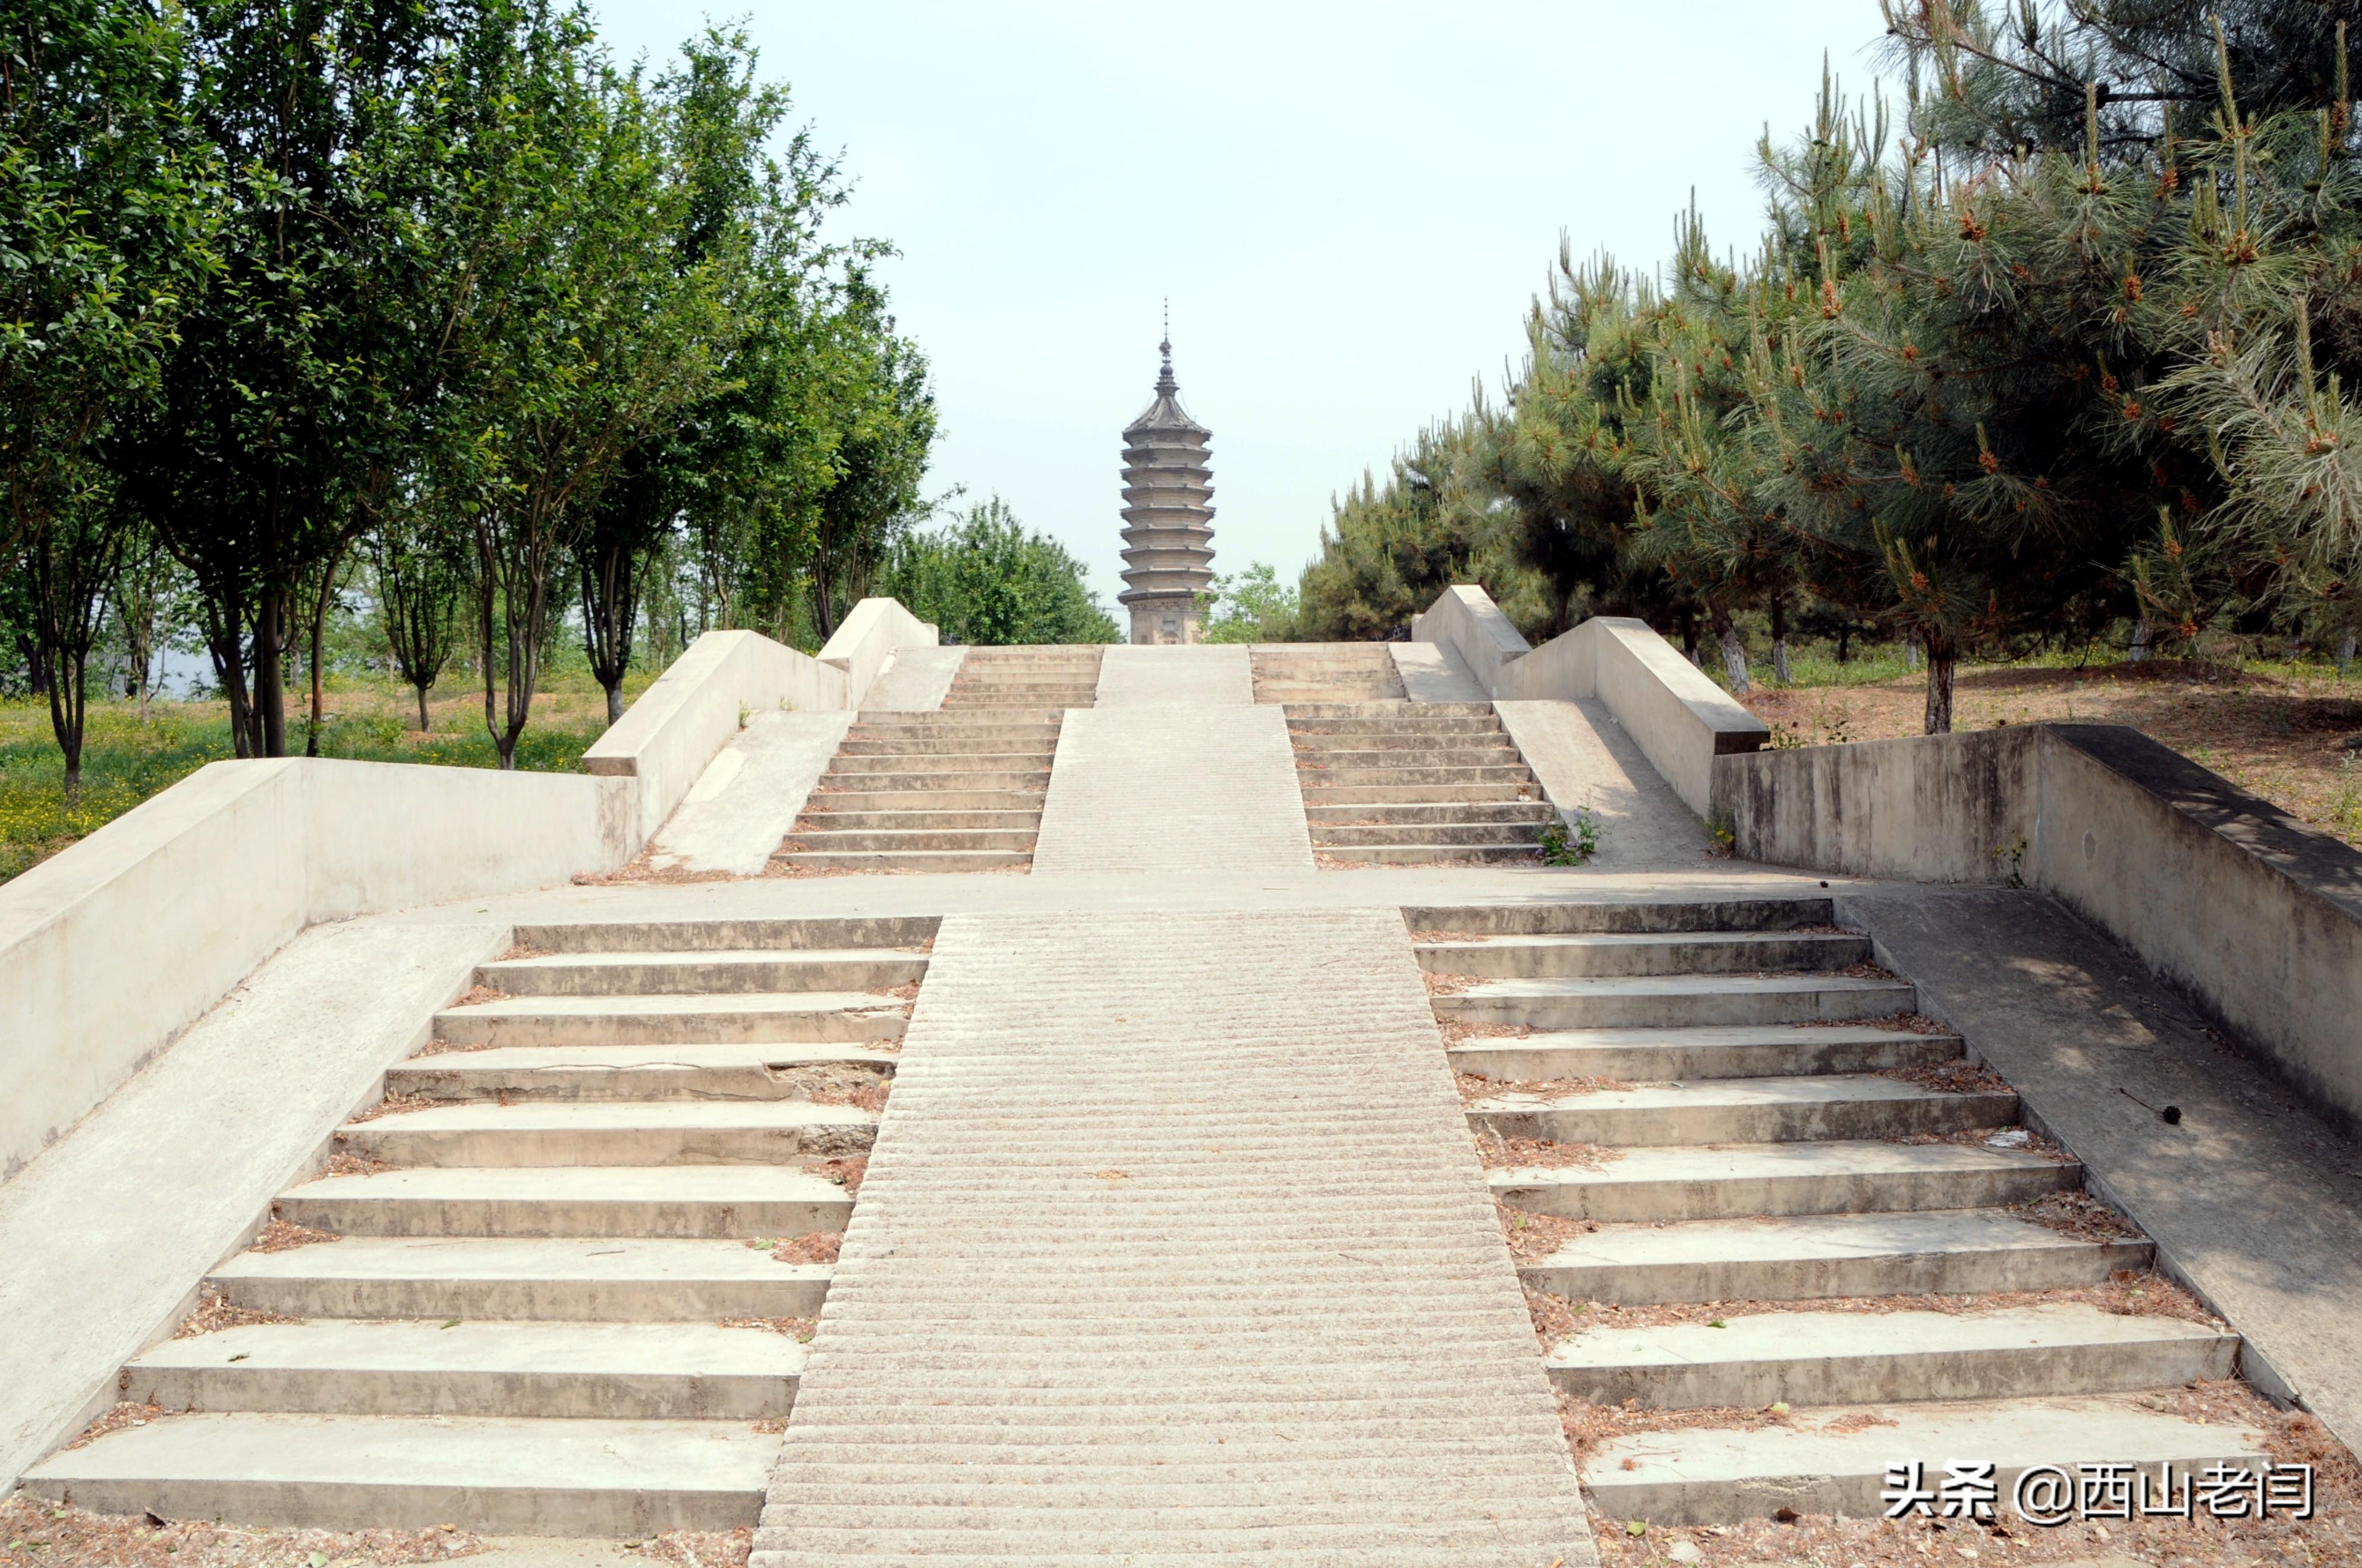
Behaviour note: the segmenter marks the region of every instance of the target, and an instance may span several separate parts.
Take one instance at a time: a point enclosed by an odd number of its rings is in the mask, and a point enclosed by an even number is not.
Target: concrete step
[[[1926,1212],[1855,1214],[1607,1226],[1568,1242],[1548,1259],[1518,1265],[1528,1286],[1574,1299],[1619,1304],[1792,1299],[1929,1294],[1960,1295],[2062,1288],[2103,1283],[2115,1268],[2146,1269],[2154,1254],[2147,1241],[2084,1242],[2003,1210],[1959,1209]]]
[[[2014,1092],[1953,1093],[1871,1075],[1829,1075],[1640,1085],[1626,1089],[1605,1089],[1551,1099],[1520,1092],[1487,1098],[1467,1107],[1471,1130],[1512,1137],[1625,1147],[1790,1142],[1822,1139],[1882,1139],[2009,1125],[2018,1119],[2018,1099]]]
[[[1827,1141],[1700,1149],[1694,1145],[1630,1147],[1598,1169],[1572,1166],[1495,1168],[1486,1173],[1493,1197],[1511,1208],[1606,1223],[1734,1219],[1754,1216],[1907,1211],[2007,1206],[2081,1186],[2081,1166],[2029,1153],[1951,1143],[1904,1144],[1880,1141]]]
[[[623,1322],[712,1321],[730,1318],[816,1317],[827,1292],[832,1265],[786,1264],[741,1241],[613,1238],[533,1239],[351,1237],[279,1252],[239,1253],[213,1271],[208,1283],[235,1305],[304,1319],[523,1320]]]
[[[663,922],[592,922],[517,927],[513,937],[519,946],[546,953],[590,953],[777,950],[922,949],[933,940],[939,916],[789,919],[728,919]]]
[[[1875,1314],[1797,1311],[1729,1317],[1721,1329],[1697,1323],[1634,1329],[1594,1328],[1555,1345],[1545,1361],[1553,1382],[1569,1394],[1602,1406],[1634,1400],[1650,1408],[1762,1408],[1777,1403],[1826,1405],[2106,1394],[2169,1387],[2234,1375],[2240,1342],[2237,1334],[2177,1318],[2120,1316],[2078,1301],[1964,1313],[1905,1311]]]
[[[1538,843],[1542,828],[1539,823],[1426,821],[1398,825],[1349,825],[1321,823],[1310,823],[1312,841],[1316,847],[1407,845],[1510,845],[1530,846]]]
[[[121,1431],[46,1461],[25,1478],[35,1492],[104,1512],[286,1527],[428,1529],[446,1524],[489,1534],[642,1536],[672,1529],[724,1529],[752,1525],[759,1513],[767,1470],[781,1441],[742,1422],[707,1422],[324,1416],[230,1413],[186,1415]]]
[[[1022,831],[1030,835],[1037,832],[1042,812],[1039,801],[1021,810],[891,810],[855,812],[839,810],[808,811],[799,821],[798,831],[859,832],[898,832],[962,830]]]
[[[820,790],[809,799],[802,820],[812,821],[839,814],[954,812],[1020,812],[1032,818],[1037,824],[1043,803],[1046,774],[1043,783],[1028,790]]]
[[[1309,718],[1287,720],[1287,739],[1297,746],[1394,746],[1400,743],[1417,746],[1446,746],[1466,741],[1489,746],[1507,746],[1510,735],[1496,718],[1427,718],[1425,707],[1397,706],[1388,718]]]
[[[1299,773],[1299,787],[1308,808],[1320,806],[1395,805],[1431,805],[1449,811],[1464,802],[1540,801],[1540,785],[1529,781],[1517,783],[1432,785],[1429,784],[1346,785],[1320,781],[1320,776]]]
[[[1302,784],[1319,788],[1347,788],[1378,786],[1420,786],[1431,790],[1456,791],[1461,786],[1491,785],[1534,785],[1533,776],[1525,766],[1396,766],[1391,765],[1324,767],[1299,761],[1298,769]],[[1455,798],[1450,792],[1439,798]]]
[[[1049,748],[1010,751],[969,751],[940,754],[846,755],[841,752],[829,762],[827,778],[866,779],[873,777],[919,773],[954,774],[993,773],[1020,774],[1049,770],[1054,754]]]
[[[434,1039],[460,1045],[613,1044],[750,1041],[854,1041],[899,1039],[903,1032],[907,1003],[866,991],[668,996],[520,997],[444,1010],[434,1020]]]
[[[774,855],[771,863],[820,870],[907,873],[966,873],[1030,867],[1032,856],[1030,851],[994,850],[826,851],[791,851]]]
[[[1049,783],[1050,769],[1046,762],[1040,768],[1028,770],[929,768],[911,771],[839,772],[833,768],[822,779],[814,799],[823,804],[838,804],[844,796],[939,794],[1029,796],[1037,806]]]
[[[1577,977],[1723,973],[1773,970],[1826,970],[1871,962],[1871,947],[1866,935],[1772,932],[1554,934],[1480,937],[1468,940],[1423,943],[1415,949],[1421,967],[1431,972],[1503,977]]]
[[[810,1170],[789,1165],[678,1165],[670,1166],[455,1167],[403,1169],[365,1176],[326,1176],[290,1188],[273,1205],[278,1215],[295,1223],[345,1236],[524,1238],[617,1237],[742,1240],[843,1230],[854,1202],[843,1187]]]
[[[996,709],[945,712],[939,710],[917,712],[865,711],[858,714],[847,735],[884,735],[906,734],[922,735],[954,734],[966,731],[1003,728],[1055,730],[1064,718],[1060,712],[1047,711],[1032,715]]]
[[[1554,807],[1541,800],[1445,802],[1307,805],[1307,818],[1312,827],[1397,825],[1422,823],[1515,823],[1544,824],[1560,819]]]
[[[1507,744],[1488,745],[1473,742],[1446,745],[1418,745],[1405,740],[1374,747],[1363,746],[1358,741],[1341,746],[1319,745],[1299,739],[1293,751],[1299,769],[1374,769],[1446,767],[1511,767],[1522,766],[1523,758],[1516,747]]]
[[[531,1417],[589,1419],[757,1421],[783,1418],[790,1410],[807,1350],[796,1338],[760,1328],[726,1328],[712,1322],[638,1323],[462,1322],[447,1329],[435,1322],[324,1320],[242,1326],[157,1345],[131,1361],[122,1386],[125,1397],[177,1411],[260,1411],[365,1416]]]
[[[878,1114],[853,1106],[795,1101],[541,1101],[508,1105],[477,1102],[436,1106],[345,1125],[335,1136],[344,1151],[399,1165],[450,1168],[767,1164],[806,1156],[831,1157],[865,1153],[874,1141]]]
[[[1748,898],[1683,900],[1643,898],[1632,900],[1575,903],[1518,903],[1410,907],[1404,910],[1406,923],[1413,933],[1450,933],[1485,935],[1660,932],[1718,933],[1778,930],[1833,923],[1833,906],[1827,898]]]
[[[786,952],[744,949],[562,955],[496,961],[478,966],[477,982],[513,996],[611,996],[885,991],[922,980],[928,966],[925,955],[888,950],[810,950]]]
[[[780,847],[780,854],[825,853],[829,854],[969,851],[1012,851],[1031,853],[1037,836],[1035,828],[928,828],[885,831],[835,830],[827,814],[800,822]]]
[[[519,1099],[558,1100],[766,1100],[809,1099],[821,1085],[854,1085],[865,1077],[889,1083],[898,1058],[889,1053],[849,1043],[742,1042],[734,1043],[496,1047],[414,1057],[388,1070],[388,1093],[458,1100]]]
[[[984,754],[1047,756],[1054,755],[1058,727],[967,726],[954,734],[870,734],[851,732],[841,745],[837,756],[887,756],[906,757],[924,756],[968,756]]]
[[[1569,1031],[1469,1041],[1448,1051],[1454,1070],[1506,1081],[1530,1081],[1571,1077],[1602,1077],[1633,1082],[1870,1072],[1950,1061],[1964,1051],[1959,1036],[1947,1033],[1925,1034],[1869,1024],[1712,1026],[1687,1029],[1623,1028]]]
[[[1399,718],[1405,712],[1404,705],[1381,703],[1307,703],[1287,705],[1286,718],[1292,728],[1298,720],[1310,721]],[[1490,701],[1458,702],[1423,702],[1416,705],[1416,712],[1421,719],[1443,718],[1490,719],[1497,723],[1497,712]]]
[[[1808,1515],[1877,1516],[1889,1466],[1918,1460],[1928,1485],[1940,1485],[1948,1463],[1966,1458],[1993,1462],[2002,1502],[1997,1515],[2015,1529],[2025,1528],[2008,1504],[2018,1474],[2035,1465],[2058,1465],[2071,1478],[2082,1464],[2117,1463],[2145,1468],[2153,1483],[2163,1462],[2190,1477],[2216,1462],[2260,1465],[2265,1434],[2158,1412],[2133,1395],[1796,1410],[1789,1423],[1746,1430],[1706,1429],[1634,1434],[1595,1449],[1583,1466],[1583,1483],[1595,1507],[1611,1518],[1641,1518],[1658,1526],[1727,1523],[1769,1517],[1781,1507]]]
[[[1565,977],[1488,981],[1461,993],[1433,999],[1438,1016],[1476,1023],[1525,1024],[1550,1029],[1619,1026],[1674,1027],[1857,1020],[1915,1011],[1915,990],[1907,981],[1808,974],[1793,976],[1690,975],[1596,978]]]
[[[1468,862],[1510,864],[1540,864],[1536,845],[1459,844],[1432,842],[1373,845],[1327,845],[1315,843],[1318,853],[1338,861],[1369,864],[1422,865],[1436,862]]]

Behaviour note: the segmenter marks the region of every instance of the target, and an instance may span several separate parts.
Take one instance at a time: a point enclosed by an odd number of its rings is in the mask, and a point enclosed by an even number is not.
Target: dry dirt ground
[[[2362,848],[2362,753],[2345,745],[2362,734],[2362,677],[2341,681],[2327,667],[2278,667],[2277,673],[2196,661],[2160,658],[2079,668],[2028,666],[1963,668],[1955,684],[1955,729],[1965,732],[2047,720],[2120,723],[2141,731],[2323,830]],[[1774,745],[1815,745],[1919,734],[1923,729],[1925,679],[1916,675],[1866,685],[1759,687],[1740,701],[1774,729]]]

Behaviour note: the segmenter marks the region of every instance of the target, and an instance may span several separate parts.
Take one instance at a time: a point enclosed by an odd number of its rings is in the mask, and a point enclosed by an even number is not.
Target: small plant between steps
[[[1570,822],[1554,822],[1543,826],[1539,842],[1544,865],[1568,867],[1584,865],[1595,856],[1599,847],[1601,823],[1596,812],[1587,806],[1576,809]]]

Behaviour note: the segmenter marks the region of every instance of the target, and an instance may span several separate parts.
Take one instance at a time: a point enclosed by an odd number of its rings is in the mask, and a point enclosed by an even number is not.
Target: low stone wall
[[[305,925],[386,910],[561,883],[576,872],[611,869],[635,854],[629,782],[566,775],[505,774],[479,769],[294,758],[212,764],[0,889],[0,1177],[14,1174]]]
[[[1882,878],[2024,885],[2049,893],[2132,952],[2349,1130],[2362,1123],[2362,855],[2132,729],[2110,725],[2044,724],[1993,731],[1724,756],[1716,764],[1714,813],[1732,828],[1738,856],[1764,862]]]
[[[1619,617],[1594,617],[1534,650],[1479,587],[1462,585],[1448,590],[1413,625],[1414,639],[1452,646],[1487,692],[1498,700],[1600,700],[1683,802],[1701,816],[1708,814],[1716,757],[1753,751],[1769,740],[1769,730],[1640,620]]]

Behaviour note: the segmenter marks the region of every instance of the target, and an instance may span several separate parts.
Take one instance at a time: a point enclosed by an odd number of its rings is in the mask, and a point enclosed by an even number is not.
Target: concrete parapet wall
[[[635,853],[629,781],[572,776],[505,774],[466,768],[293,758],[212,764],[0,889],[0,1176],[12,1175],[307,924],[418,904],[561,883],[576,872],[612,869]]]
[[[1716,756],[1756,751],[1770,738],[1765,725],[1716,685],[1640,620],[1620,617],[1593,617],[1540,648],[1531,648],[1480,587],[1452,586],[1413,624],[1413,638],[1451,646],[1489,694],[1503,701],[1599,699],[1683,801],[1702,816],[1709,813]]]
[[[1740,857],[1860,875],[1955,882],[2017,882],[2047,892],[2114,939],[2269,1061],[2323,1111],[2352,1130],[2362,1124],[2362,855],[2135,731],[2118,725],[2049,724],[1725,757],[1716,764],[1715,814],[1729,822]]]
[[[635,834],[640,843],[652,837],[752,713],[790,709],[800,711],[838,711],[851,706],[846,672],[749,631],[720,631],[702,634],[584,755],[585,769],[592,774],[637,779]]]
[[[847,690],[842,707],[858,708],[879,672],[897,652],[907,648],[938,646],[940,640],[938,626],[922,621],[891,597],[869,597],[856,603],[821,651],[819,661],[844,672]]]

